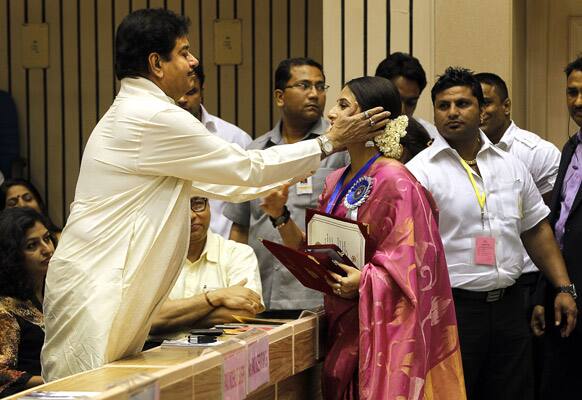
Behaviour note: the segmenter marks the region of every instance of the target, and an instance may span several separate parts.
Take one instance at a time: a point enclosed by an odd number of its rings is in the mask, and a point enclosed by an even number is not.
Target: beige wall
[[[570,134],[577,130],[576,124],[570,119],[567,111],[565,97],[566,77],[563,71],[568,62],[572,61],[575,54],[582,53],[582,41],[574,41],[576,34],[572,35],[569,28],[573,17],[582,15],[582,1],[576,0],[529,0],[527,11],[527,36],[528,40],[527,63],[527,87],[528,125],[536,132],[546,136],[561,149]]]
[[[438,75],[448,66],[463,66],[478,72],[493,72],[502,77],[507,83],[513,103],[512,117],[520,125],[525,125],[525,85],[525,67],[522,54],[525,50],[525,0],[491,0],[487,1],[463,0],[435,0],[435,70]]]
[[[204,63],[206,76],[205,105],[210,112],[238,125],[250,134],[258,136],[271,128],[278,116],[272,104],[272,78],[274,70],[281,59],[296,56],[308,56],[322,61],[322,2],[315,0],[119,0],[112,1],[90,0],[0,0],[0,89],[9,91],[15,100],[19,114],[22,156],[29,162],[25,177],[29,177],[47,201],[51,217],[59,224],[63,223],[73,197],[83,147],[97,121],[109,107],[118,88],[113,69],[113,40],[116,27],[129,11],[146,7],[165,7],[188,16],[192,19],[190,39],[194,54]],[[238,18],[242,20],[243,64],[236,66],[218,66],[214,65],[213,21],[218,18]],[[24,70],[21,61],[20,37],[22,23],[49,23],[50,65],[47,69]]]

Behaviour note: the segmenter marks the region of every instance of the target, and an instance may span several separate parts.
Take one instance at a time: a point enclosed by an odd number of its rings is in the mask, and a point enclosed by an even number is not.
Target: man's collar
[[[216,125],[215,118],[217,118],[210,114],[209,114],[202,104],[200,105],[201,111],[201,121],[204,126],[212,133],[216,133],[217,129]]]
[[[131,78],[133,77],[129,77],[121,79],[121,85],[120,94],[126,92],[129,94],[142,94],[145,92],[158,98],[163,101],[168,102],[172,104],[176,104],[174,100],[165,94],[160,87],[156,85],[153,81],[143,77]]]
[[[318,136],[324,134],[326,129],[328,125],[324,119],[320,117],[318,121],[313,125],[307,133],[301,140],[309,139],[313,136]],[[272,134],[269,141],[274,145],[284,144],[281,128],[282,128],[282,120],[279,120],[271,132]]]
[[[497,145],[497,146],[503,150],[508,151],[508,150],[511,146],[515,138],[515,130],[517,127],[513,120],[512,120],[510,125],[509,126],[503,134]]]
[[[444,151],[456,152],[442,136],[443,135],[438,135],[432,144],[428,149],[428,153],[429,159],[433,159],[435,157],[440,153]],[[479,129],[479,133],[482,144],[480,149],[478,153],[485,151],[490,148],[492,149],[494,148],[488,138],[483,131]]]
[[[207,237],[205,247],[202,254],[205,254],[207,260],[212,263],[217,263],[219,260],[219,255],[220,247],[219,245],[220,235],[213,233],[209,228],[207,232]]]

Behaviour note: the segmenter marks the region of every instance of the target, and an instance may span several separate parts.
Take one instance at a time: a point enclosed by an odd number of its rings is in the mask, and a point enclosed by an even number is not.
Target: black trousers
[[[541,399],[545,400],[582,399],[582,333],[577,329],[567,338],[560,338],[559,329],[552,326],[554,318],[549,316],[546,312],[546,332],[544,336],[544,362],[542,375],[541,394]]]
[[[466,292],[453,289],[458,325],[463,366],[468,400],[474,400],[520,400],[533,400],[533,381],[531,347],[531,339],[527,322],[524,313],[525,308],[523,288],[515,285],[508,289],[502,298],[494,302],[487,302],[483,299],[470,298]]]

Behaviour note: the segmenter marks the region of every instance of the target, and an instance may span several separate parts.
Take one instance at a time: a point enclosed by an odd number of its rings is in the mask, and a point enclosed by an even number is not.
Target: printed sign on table
[[[223,381],[223,399],[228,400],[240,400],[246,397],[246,374],[247,358],[246,349],[242,348],[229,354],[225,355],[224,365],[223,374],[224,372]]]
[[[267,335],[264,335],[256,341],[248,344],[248,393],[253,391],[262,385],[269,382],[270,378],[269,369],[269,340]]]

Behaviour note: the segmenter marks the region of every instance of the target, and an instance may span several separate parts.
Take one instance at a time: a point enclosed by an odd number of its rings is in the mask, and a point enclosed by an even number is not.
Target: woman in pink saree
[[[320,210],[369,224],[370,240],[366,247],[366,263],[359,269],[340,264],[347,276],[334,275],[334,282],[328,282],[336,296],[326,295],[324,302],[328,325],[327,339],[328,350],[323,369],[323,394],[326,399],[466,399],[455,314],[444,251],[438,229],[438,213],[430,195],[416,180],[401,162],[402,150],[399,139],[406,134],[407,118],[400,115],[400,99],[397,91],[390,81],[377,77],[363,77],[347,82],[329,116],[332,123],[343,112],[380,106],[391,112],[392,120],[384,134],[376,138],[374,143],[359,143],[348,148],[352,165],[329,174],[320,201]],[[285,244],[296,248],[303,245],[304,235],[291,220],[278,228]],[[273,217],[281,216],[286,196],[286,187],[265,199],[263,210]]]

